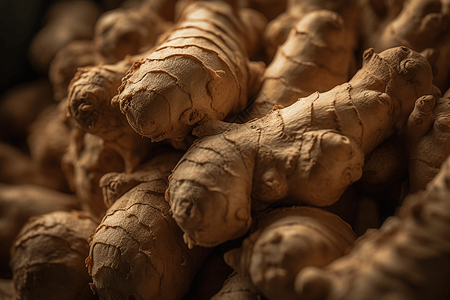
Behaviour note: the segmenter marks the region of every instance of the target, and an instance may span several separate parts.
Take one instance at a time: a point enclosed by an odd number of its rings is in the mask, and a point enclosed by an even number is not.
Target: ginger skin
[[[212,1],[198,1],[185,6],[176,26],[146,58],[134,63],[123,80],[118,94],[112,102],[117,102],[121,110],[126,116],[131,127],[138,133],[155,141],[159,141],[169,138],[181,140],[199,123],[211,119],[223,119],[228,115],[240,111],[246,105],[249,85],[259,85],[258,77],[264,72],[261,63],[250,63],[247,57],[247,50],[252,45],[246,46],[246,28],[233,9],[226,2]]]
[[[294,287],[295,277],[301,269],[307,266],[323,267],[343,255],[356,239],[356,234],[352,231],[351,227],[336,215],[322,209],[305,206],[278,208],[262,216],[255,225],[255,230],[249,237],[245,239],[240,248],[234,249],[225,254],[225,260],[240,274],[245,278],[249,278],[262,294],[269,299],[275,299],[291,300],[298,299]]]
[[[450,179],[450,161],[448,158],[442,165],[438,174],[427,186],[426,190],[407,197],[396,215],[388,218],[380,228],[368,231],[358,239],[349,254],[335,261],[323,269],[312,267],[305,268],[296,277],[296,290],[299,299],[318,300],[362,299],[366,300],[379,299],[428,299],[441,300],[448,299],[450,295],[450,289],[447,283],[450,275],[450,250],[448,237],[450,233],[450,192],[448,183]]]
[[[75,211],[66,212],[57,211],[45,215],[34,217],[27,222],[18,235],[11,250],[11,264],[16,292],[16,299],[31,300],[58,299],[76,300],[80,299],[91,300],[97,299],[89,288],[90,278],[85,267],[84,260],[89,251],[87,239],[93,232],[98,224],[86,214]]]
[[[337,85],[346,82],[349,78],[350,70],[353,60],[353,49],[349,41],[352,37],[351,32],[345,25],[341,16],[334,12],[326,10],[319,10],[307,14],[295,24],[284,44],[279,47],[273,60],[263,74],[264,81],[258,96],[252,104],[236,117],[240,121],[246,121],[263,116],[272,109],[274,105],[282,105],[286,107],[295,102],[298,98],[305,97],[317,91],[322,92],[328,91]]]
[[[171,215],[169,204],[164,200],[164,192],[167,186],[167,176],[182,154],[178,152],[168,152],[154,157],[147,165],[146,171],[142,170],[134,177],[140,178],[141,182],[120,196],[112,205],[90,239],[90,249],[89,256],[86,260],[89,272],[93,279],[92,289],[103,299],[152,299],[177,300],[182,298],[188,291],[191,283],[197,271],[208,255],[209,249],[198,247],[190,250],[183,242],[183,234]],[[110,178],[115,181],[118,190],[127,190],[129,180],[125,180],[123,188],[119,186],[123,183],[115,176]],[[133,173],[127,175],[133,177]],[[146,176],[142,176],[146,172]]]
[[[275,109],[262,118],[245,124],[228,124],[218,121],[210,122],[196,129],[196,133],[205,137],[197,140],[180,161],[172,173],[166,197],[171,204],[174,217],[185,233],[190,244],[212,246],[241,236],[248,230],[251,223],[251,197],[267,204],[279,203],[289,196],[290,204],[305,204],[317,206],[326,206],[335,202],[347,187],[361,177],[364,157],[383,141],[403,126],[414,107],[415,100],[422,95],[434,94],[436,88],[432,84],[432,71],[427,61],[419,54],[404,47],[398,47],[376,54],[371,48],[364,53],[364,66],[350,81],[324,93],[316,93],[301,99],[289,107]]]

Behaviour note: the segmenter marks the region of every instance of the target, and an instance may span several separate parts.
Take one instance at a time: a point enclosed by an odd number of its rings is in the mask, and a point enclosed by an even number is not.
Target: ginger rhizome
[[[112,172],[120,172],[124,171],[125,165],[120,155],[115,151],[109,147],[105,146],[105,142],[98,137],[92,134],[86,133],[79,129],[75,128],[70,134],[70,142],[67,150],[62,159],[62,168],[71,188],[77,196],[84,211],[88,212],[94,217],[98,219],[102,218],[107,208],[103,201],[102,191],[99,185],[100,179],[104,174]]]
[[[412,193],[425,189],[427,185],[436,175],[439,171],[442,164],[450,154],[450,99],[445,97],[440,97],[424,96],[417,100],[415,108],[410,117],[403,134],[407,145],[409,156],[409,184]]]
[[[173,23],[163,17],[165,16],[173,19],[175,0],[166,1],[152,0],[147,0],[130,8],[119,8],[105,12],[99,18],[95,27],[95,35],[93,41],[95,49],[104,57],[106,62],[111,63],[115,63],[123,59],[128,55],[135,55],[146,51],[153,47],[160,35],[164,33],[172,26]]]
[[[448,158],[442,165],[440,171],[428,185],[425,191],[407,197],[396,215],[388,218],[380,228],[368,231],[358,239],[349,254],[335,261],[323,269],[315,267],[304,268],[298,275],[296,279],[296,291],[299,299],[331,299],[335,300],[344,299],[363,299],[367,300],[376,299],[447,299],[450,295],[450,289],[447,283],[450,275],[450,250],[448,237],[450,236],[450,192],[448,183],[450,179],[450,162]]]
[[[273,58],[277,50],[278,46],[284,43],[288,36],[290,31],[295,25],[299,21],[311,12],[322,10],[328,10],[338,13],[344,19],[345,25],[351,32],[352,37],[348,42],[351,48],[356,48],[356,36],[357,30],[356,26],[359,7],[356,0],[287,0],[287,10],[279,15],[267,25],[264,35],[265,46],[267,54],[269,60]]]
[[[245,124],[228,124],[218,121],[211,121],[196,129],[196,133],[205,137],[196,141],[180,161],[171,176],[167,197],[171,205],[175,219],[185,233],[190,244],[212,246],[243,235],[248,230],[251,223],[251,195],[255,200],[270,204],[279,203],[289,195],[292,202],[325,207],[335,202],[347,187],[361,177],[364,157],[378,145],[404,125],[418,97],[436,93],[432,81],[432,71],[426,59],[418,53],[404,47],[398,47],[377,54],[370,48],[364,54],[364,65],[350,81],[324,93],[315,93],[284,109],[275,109],[262,118]]]
[[[103,140],[105,147],[110,148],[118,153],[124,161],[126,171],[131,172],[143,161],[148,157],[151,151],[154,146],[149,139],[143,138],[132,129],[128,123],[126,117],[120,112],[119,108],[111,103],[111,100],[116,94],[122,78],[133,62],[133,58],[128,58],[113,65],[105,65],[101,64],[97,66],[82,68],[75,75],[69,87],[68,103],[70,114],[80,128],[84,131],[97,136]]]
[[[76,211],[66,212],[58,211],[30,219],[25,225],[17,237],[11,250],[11,264],[17,299],[29,300],[52,299],[82,300],[97,299],[89,287],[91,280],[84,263],[89,251],[88,238],[94,231],[98,224],[86,214]]]
[[[198,1],[185,6],[176,27],[166,35],[165,39],[145,58],[135,62],[123,79],[116,99],[121,110],[126,116],[130,124],[136,132],[155,141],[171,138],[179,140],[184,138],[196,124],[211,119],[224,119],[227,115],[241,111],[247,102],[247,92],[250,85],[257,85],[257,78],[262,74],[263,66],[259,63],[251,63],[247,57],[247,51],[252,45],[246,46],[246,28],[233,8],[225,2],[215,1]]]
[[[236,272],[235,272],[225,281],[221,290],[210,299],[213,300],[260,300],[260,294],[258,290],[250,281],[250,280]]]
[[[181,299],[188,291],[195,274],[208,255],[209,249],[198,247],[189,250],[183,241],[183,233],[172,218],[169,205],[164,198],[164,193],[168,183],[167,176],[180,157],[180,153],[172,151],[156,156],[146,164],[147,177],[139,176],[143,181],[126,192],[117,199],[108,210],[100,224],[90,239],[90,252],[86,262],[93,281],[92,289],[103,299],[155,299],[174,300]],[[124,187],[119,186],[123,183],[115,176],[110,178],[111,184],[116,186],[116,190],[126,190],[130,180],[123,181]],[[123,174],[125,180],[127,175]]]
[[[264,81],[258,96],[251,105],[240,114],[237,118],[248,120],[263,116],[272,109],[274,105],[288,106],[295,102],[298,98],[305,97],[317,91],[322,92],[328,91],[337,85],[345,82],[349,79],[350,71],[353,61],[353,52],[352,45],[349,41],[353,36],[345,25],[341,16],[334,12],[326,10],[319,10],[308,14],[295,24],[285,42],[279,47],[273,60],[263,74]]]
[[[323,267],[343,255],[356,239],[356,235],[348,224],[336,215],[322,209],[305,206],[279,208],[262,215],[255,226],[256,230],[244,240],[240,248],[234,249],[225,254],[225,260],[240,274],[251,281],[263,295],[270,299],[297,299],[294,286],[296,276],[301,269],[307,266]]]
[[[59,192],[52,189],[37,185],[29,184],[16,184],[12,185],[6,184],[0,184],[0,241],[0,268],[4,270],[8,269],[7,265],[10,258],[9,250],[15,238],[23,226],[31,217],[57,211],[69,211],[75,209],[79,209],[79,202],[75,196]]]
[[[450,18],[450,6],[447,0],[409,0],[405,1],[396,1],[395,9],[383,16],[378,24],[376,23],[365,30],[361,40],[364,47],[373,47],[377,51],[382,51],[389,48],[399,46],[406,46],[413,50],[424,53],[428,58],[433,69],[434,83],[437,87],[443,91],[447,90],[450,86],[450,62],[448,58],[450,54],[450,40],[447,38],[450,32],[449,22]],[[400,6],[398,2],[402,2]]]

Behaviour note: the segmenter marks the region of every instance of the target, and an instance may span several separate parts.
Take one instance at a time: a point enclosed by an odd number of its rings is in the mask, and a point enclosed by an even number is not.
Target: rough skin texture
[[[68,104],[68,108],[72,117],[81,129],[86,132],[93,134],[99,137],[103,140],[105,147],[110,148],[119,153],[125,164],[126,171],[131,172],[144,160],[148,157],[153,147],[150,140],[136,133],[130,126],[125,117],[111,100],[117,93],[117,89],[120,85],[122,77],[123,77],[136,58],[127,58],[113,65],[105,65],[101,64],[97,66],[83,68],[78,71],[74,77],[69,87]]]
[[[102,191],[99,185],[100,178],[107,173],[124,171],[125,165],[122,159],[117,152],[110,148],[105,146],[104,141],[98,137],[92,134],[86,133],[79,129],[73,129],[71,133],[71,140],[68,148],[62,159],[62,167],[71,188],[76,194],[84,211],[91,213],[94,217],[100,220],[103,216],[107,208],[103,201]]]
[[[13,272],[17,299],[28,300],[51,299],[83,300],[96,299],[89,287],[90,278],[84,263],[84,259],[88,254],[89,248],[87,240],[90,234],[94,231],[98,224],[87,215],[76,211],[70,212],[56,212],[31,219],[22,229],[15,241],[11,251],[11,265]]]
[[[393,1],[402,3],[402,5],[396,5],[392,12],[398,12],[397,14],[391,13],[387,14],[383,17],[375,30],[367,31],[362,38],[364,46],[372,47],[377,51],[382,51],[389,48],[399,46],[405,46],[418,52],[423,52],[428,58],[433,69],[434,80],[433,81],[436,86],[443,91],[447,90],[450,86],[450,62],[448,58],[450,54],[450,40],[448,36],[450,32],[449,20],[450,16],[450,3],[446,0],[405,0],[403,1]],[[400,6],[401,10],[397,11]]]
[[[442,164],[450,154],[450,99],[445,97],[439,97],[425,96],[418,99],[414,110],[409,119],[404,131],[404,135],[409,151],[409,181],[411,192],[412,193],[425,189],[427,185],[436,175],[439,171]]]
[[[180,157],[180,153],[171,153],[171,155],[156,156],[154,160],[166,160],[165,169],[162,173],[161,165],[154,170],[148,169],[147,180],[134,187],[117,199],[107,212],[101,223],[90,240],[90,251],[89,256],[86,260],[90,274],[93,278],[92,289],[103,299],[152,299],[177,300],[187,293],[194,275],[209,253],[209,249],[198,247],[190,250],[183,242],[183,234],[171,215],[169,204],[164,200],[164,192],[167,186],[167,176]]]
[[[0,247],[0,269],[6,270],[10,258],[9,254],[9,250],[15,238],[24,224],[27,222],[30,217],[58,211],[69,211],[75,209],[79,209],[79,203],[75,196],[59,192],[42,186],[26,184],[18,184],[12,185],[0,184],[0,238],[1,242]]]
[[[294,287],[295,277],[301,269],[307,266],[323,267],[343,255],[356,239],[356,235],[348,224],[336,215],[322,209],[304,206],[276,209],[262,216],[255,226],[256,230],[243,242],[240,248],[234,249],[225,254],[225,260],[239,273],[246,278],[250,279],[263,295],[270,299],[275,299],[291,300],[298,299]]]
[[[322,92],[328,91],[337,85],[346,82],[349,78],[350,71],[353,61],[353,50],[350,42],[351,34],[344,24],[342,17],[336,13],[326,10],[318,10],[308,14],[295,24],[285,42],[279,47],[273,60],[263,74],[264,81],[258,96],[250,106],[237,116],[238,121],[246,121],[264,116],[268,112],[276,105],[288,106],[295,102],[298,98],[305,97],[317,91]]]
[[[419,54],[404,47],[389,49],[378,55],[371,48],[364,53],[365,64],[350,81],[327,92],[313,94],[284,109],[275,109],[261,119],[241,125],[218,122],[209,122],[197,130],[197,134],[206,136],[195,143],[179,162],[172,175],[166,197],[171,204],[174,217],[187,236],[187,240],[192,244],[211,246],[244,235],[251,223],[251,196],[255,199],[269,204],[282,202],[288,195],[291,202],[320,206],[332,205],[350,184],[360,178],[365,156],[388,137],[402,128],[414,107],[415,100],[421,96],[435,93],[435,88],[432,84],[432,73],[428,62]]]
[[[279,45],[283,44],[287,38],[290,31],[295,25],[299,21],[309,13],[320,10],[329,10],[337,13],[343,17],[346,26],[353,36],[349,41],[351,49],[352,48],[356,47],[356,24],[359,7],[356,0],[287,0],[287,6],[286,11],[282,13],[269,23],[264,34],[265,45],[268,59],[271,60],[274,56]]]
[[[212,119],[223,119],[228,115],[239,111],[246,105],[248,85],[255,83],[264,70],[260,63],[249,63],[245,46],[246,30],[238,16],[227,3],[214,1],[198,1],[186,6],[177,25],[147,57],[135,63],[128,72],[119,88],[119,93],[115,99],[135,131],[155,141],[171,138],[181,141],[197,123]]]
[[[350,299],[354,300],[389,299],[409,300],[424,299],[444,300],[450,298],[450,289],[447,283],[450,276],[450,246],[448,238],[450,234],[450,192],[449,188],[450,176],[450,161],[448,158],[443,164],[439,173],[427,186],[426,190],[407,197],[397,214],[387,219],[380,229],[371,230],[358,239],[351,252],[322,269],[310,267],[303,269],[296,278],[296,289],[298,293],[298,298],[310,300],[314,299],[328,300]]]
[[[128,55],[135,55],[146,51],[155,45],[157,38],[172,26],[172,23],[167,21],[160,16],[159,12],[154,10],[148,3],[157,1],[143,1],[141,4],[130,8],[119,8],[105,12],[100,17],[95,26],[95,33],[93,43],[96,50],[105,58],[105,62],[112,64],[124,59]]]

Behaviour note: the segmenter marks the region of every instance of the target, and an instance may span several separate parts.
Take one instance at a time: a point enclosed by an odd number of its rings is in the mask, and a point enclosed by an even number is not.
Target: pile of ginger
[[[1,130],[0,155],[0,300],[63,299],[224,300],[450,299],[450,289],[450,65],[450,0],[144,0],[104,1],[102,5],[86,0],[59,1],[49,11],[47,21],[30,44],[30,59],[42,75],[39,80],[8,91],[0,100]],[[10,142],[23,139],[25,144]]]

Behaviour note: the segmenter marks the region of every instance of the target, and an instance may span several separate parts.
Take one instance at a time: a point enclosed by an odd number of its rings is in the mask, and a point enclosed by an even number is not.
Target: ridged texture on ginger
[[[104,215],[107,209],[103,201],[102,191],[99,185],[99,181],[104,174],[112,172],[123,172],[125,165],[120,155],[114,149],[106,146],[104,140],[92,134],[86,133],[76,128],[71,131],[69,146],[62,159],[62,167],[71,188],[75,193],[79,200],[83,210],[87,211],[100,220]]]
[[[349,225],[336,215],[322,209],[305,206],[276,209],[262,216],[255,225],[255,230],[249,237],[245,239],[240,248],[234,249],[225,254],[225,261],[245,278],[249,279],[258,289],[261,293],[269,299],[293,300],[297,298],[294,287],[295,277],[301,269],[307,266],[323,267],[338,258],[344,255],[357,237]]]
[[[299,299],[317,300],[362,299],[366,300],[381,299],[417,300],[422,299],[444,300],[450,298],[450,288],[447,281],[450,276],[450,191],[449,187],[450,177],[450,160],[448,159],[442,164],[440,172],[436,176],[427,186],[426,190],[407,197],[395,216],[389,217],[380,228],[368,231],[356,241],[355,246],[349,254],[337,260],[323,269],[312,267],[303,269],[298,275],[296,281],[296,288]]]
[[[128,123],[126,118],[120,111],[116,105],[112,105],[111,100],[117,93],[117,88],[121,85],[121,80],[133,62],[133,58],[129,57],[113,65],[106,65],[102,64],[95,66],[82,68],[76,73],[69,86],[68,105],[70,114],[75,121],[84,131],[97,136],[103,140],[105,147],[110,148],[118,153],[122,158],[125,164],[126,171],[131,172],[144,160],[148,157],[151,151],[154,146],[149,139],[143,138],[132,129]]]
[[[150,168],[148,179],[123,194],[108,210],[101,223],[90,240],[90,252],[86,262],[93,281],[92,289],[103,299],[156,299],[173,300],[180,299],[188,292],[192,279],[208,254],[209,249],[198,247],[190,250],[183,242],[183,233],[172,218],[169,205],[164,198],[164,193],[167,186],[167,173],[179,158],[179,153],[168,157],[163,157],[158,159],[166,159],[171,162],[171,166],[164,172],[156,169],[157,174],[165,175],[152,177]]]
[[[134,131],[155,141],[159,141],[167,138],[182,139],[191,131],[195,124],[211,119],[224,119],[228,114],[240,111],[246,105],[248,85],[263,72],[262,65],[249,62],[245,45],[246,37],[246,29],[232,7],[225,2],[215,1],[198,1],[185,6],[177,25],[147,57],[134,63],[124,78],[116,99]]]
[[[91,280],[87,271],[84,261],[89,252],[88,237],[95,229],[98,224],[86,215],[78,212],[56,212],[31,219],[22,229],[14,243],[11,252],[11,265],[13,272],[13,277],[17,295],[17,299],[28,300],[46,299],[50,300],[63,299],[72,300],[87,299],[96,299],[89,286]]]
[[[210,246],[241,236],[248,230],[251,223],[251,196],[256,200],[270,204],[282,202],[289,195],[290,202],[322,206],[329,205],[336,201],[346,188],[361,177],[364,156],[405,124],[417,98],[423,95],[436,93],[432,82],[432,73],[428,62],[419,54],[404,47],[389,49],[378,55],[371,48],[364,53],[365,64],[350,81],[324,93],[315,93],[284,109],[275,109],[262,118],[245,124],[228,124],[219,121],[209,122],[197,129],[196,134],[205,136],[195,143],[180,161],[171,176],[167,196],[178,224],[186,233],[191,244]]]
[[[305,97],[315,92],[325,92],[348,80],[353,59],[352,43],[348,41],[352,37],[341,16],[334,12],[326,10],[318,10],[305,15],[301,20],[297,22],[291,30],[285,42],[278,48],[274,58],[263,74],[264,82],[257,99],[237,117],[245,121],[264,116],[275,105],[289,106],[299,98]]]
[[[79,209],[79,203],[75,196],[59,192],[52,189],[37,185],[27,184],[16,184],[12,185],[2,184],[0,186],[0,254],[0,267],[5,270],[10,258],[9,251],[15,238],[20,231],[22,227],[31,217],[49,213],[56,211],[69,211],[73,209]]]
[[[268,58],[271,60],[275,54],[279,45],[283,44],[287,38],[291,30],[297,22],[301,20],[307,15],[312,12],[323,10],[328,10],[339,14],[343,19],[345,24],[352,36],[347,42],[352,49],[356,47],[357,39],[356,34],[358,30],[356,25],[358,17],[359,7],[356,0],[287,0],[287,4],[286,11],[280,14],[267,25],[264,35],[265,46]]]
[[[450,98],[426,96],[418,99],[414,110],[410,117],[404,132],[405,139],[409,153],[409,180],[410,188],[412,193],[425,189],[427,185],[436,175],[439,171],[442,164],[450,154]]]

